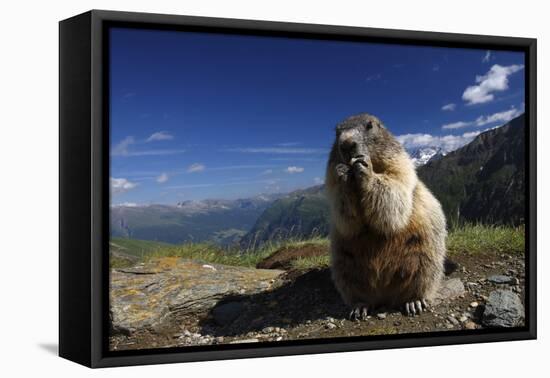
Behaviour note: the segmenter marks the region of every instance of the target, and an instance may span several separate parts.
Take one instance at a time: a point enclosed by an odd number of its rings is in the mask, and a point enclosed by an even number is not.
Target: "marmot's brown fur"
[[[362,114],[348,118],[338,125],[336,140],[331,151],[326,174],[326,186],[331,209],[331,266],[334,283],[346,304],[352,307],[351,318],[365,318],[370,308],[403,306],[407,314],[412,315],[422,312],[427,306],[426,302],[435,292],[443,275],[445,254],[446,222],[440,204],[417,176],[414,165],[404,148],[376,117],[368,114]]]

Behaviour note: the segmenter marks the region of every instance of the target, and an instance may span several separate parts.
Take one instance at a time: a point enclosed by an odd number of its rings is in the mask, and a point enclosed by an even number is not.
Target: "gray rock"
[[[256,269],[215,264],[208,265],[216,269],[205,268],[204,264],[179,258],[166,257],[157,259],[129,268],[111,270],[110,281],[110,308],[113,328],[142,330],[151,328],[160,331],[172,328],[181,317],[190,316],[195,318],[205,316],[212,310],[219,313],[217,309],[224,306],[220,301],[229,296],[237,294],[243,290],[248,294],[256,294],[273,288],[281,282],[273,282],[284,271]],[[221,322],[231,321],[238,313],[233,306],[229,309],[224,309],[218,317]]]
[[[448,316],[447,318],[449,322],[453,324],[454,325],[458,325],[459,323],[459,321],[453,316]]]
[[[489,295],[482,318],[482,324],[487,327],[512,327],[520,325],[524,318],[524,308],[518,295],[509,290],[495,290]]]
[[[444,301],[456,298],[465,293],[465,289],[462,281],[458,278],[451,279],[442,281],[440,286],[434,297],[433,297],[431,301],[433,305],[437,305]]]
[[[504,275],[493,275],[489,277],[488,276],[488,281],[492,283],[499,284],[515,284],[515,282],[516,280],[512,277]]]
[[[329,329],[333,329],[338,327],[333,323],[327,323],[325,326],[325,328]]]
[[[244,308],[244,304],[241,302],[229,302],[218,306],[213,309],[212,314],[215,322],[222,326],[227,325],[233,322],[237,318]]]
[[[386,318],[387,317],[387,313],[383,312],[381,313],[379,313],[376,315],[378,319],[382,320]]]

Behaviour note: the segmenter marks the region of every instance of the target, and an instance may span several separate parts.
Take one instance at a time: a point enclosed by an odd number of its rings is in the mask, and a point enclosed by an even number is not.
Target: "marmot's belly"
[[[415,293],[415,289],[419,285],[414,281],[420,277],[404,277],[400,271],[406,271],[406,268],[401,269],[397,265],[391,269],[381,271],[374,269],[366,269],[356,274],[362,278],[360,284],[360,289],[363,293],[365,297],[365,302],[377,306],[391,306],[400,305],[408,300],[418,299],[418,294]]]
[[[372,243],[367,253],[365,250],[350,250],[345,248],[336,253],[333,263],[333,268],[336,278],[335,282],[343,296],[347,293],[349,302],[359,301],[377,306],[397,306],[407,301],[423,298],[426,290],[426,267],[430,256],[417,250],[401,248],[397,245],[376,245],[382,248],[374,248]]]

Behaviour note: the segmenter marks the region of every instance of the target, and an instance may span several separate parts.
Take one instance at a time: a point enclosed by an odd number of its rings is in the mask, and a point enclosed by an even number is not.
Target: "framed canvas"
[[[89,367],[98,367],[533,339],[536,333],[536,39],[102,11],[94,10],[60,22],[60,186],[59,355]]]

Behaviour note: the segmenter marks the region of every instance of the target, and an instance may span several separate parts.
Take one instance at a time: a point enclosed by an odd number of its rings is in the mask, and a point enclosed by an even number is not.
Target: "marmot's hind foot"
[[[406,302],[404,306],[404,310],[406,315],[411,316],[419,315],[424,311],[428,310],[428,305],[425,299],[421,299],[423,300],[419,300],[408,302]]]
[[[368,315],[368,310],[369,312],[368,306],[364,304],[360,304],[353,306],[353,307],[349,315],[349,320],[353,320],[351,321],[358,320],[366,320]]]

